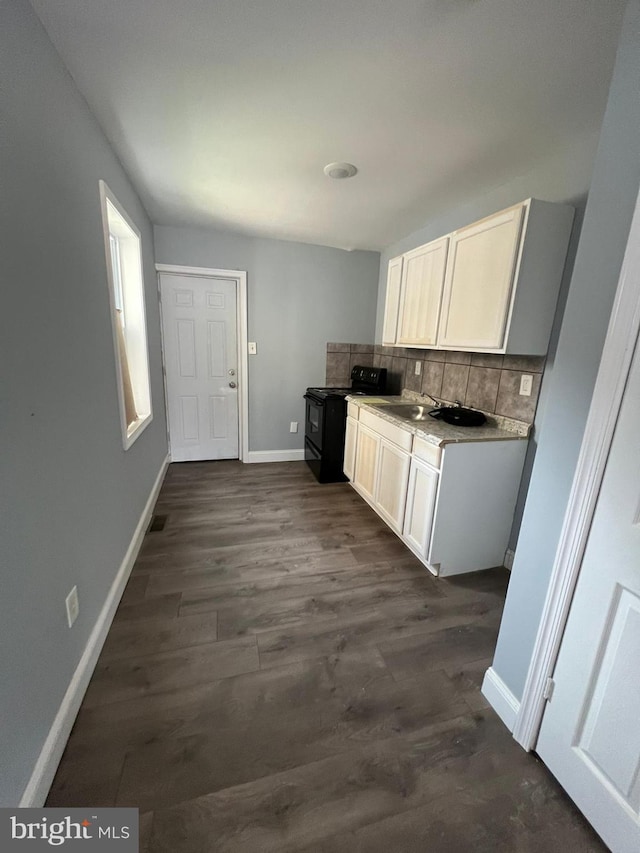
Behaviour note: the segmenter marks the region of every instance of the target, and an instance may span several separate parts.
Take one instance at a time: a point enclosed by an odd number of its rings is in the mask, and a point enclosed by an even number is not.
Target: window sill
[[[125,450],[129,449],[146,428],[153,418],[151,411],[150,413],[145,416],[139,418],[129,426],[123,436],[123,445]]]

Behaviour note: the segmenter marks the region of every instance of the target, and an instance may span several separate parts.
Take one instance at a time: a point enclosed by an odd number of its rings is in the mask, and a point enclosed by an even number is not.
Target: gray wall
[[[493,667],[517,698],[521,697],[547,589],[585,425],[640,181],[640,159],[637,154],[640,137],[640,1],[631,0],[625,17],[576,260],[552,374],[548,378],[543,422],[539,434],[539,442]]]
[[[248,340],[257,342],[257,355],[249,357],[249,447],[252,452],[303,448],[304,388],[315,384],[324,385],[326,342],[340,340],[370,343],[374,334],[379,261],[378,252],[351,251],[210,230],[155,226],[156,259],[158,263],[248,271]],[[294,435],[289,432],[290,421],[300,422],[300,432]]]
[[[0,112],[3,118],[0,150],[3,301],[0,336],[4,352],[0,398],[3,449],[0,473],[2,504],[0,539],[0,767],[0,806],[17,805],[123,558],[167,450],[160,361],[160,342],[151,225],[117,160],[26,0],[1,0],[0,5]],[[98,184],[103,177],[140,228],[144,252],[154,419],[128,453],[122,449]],[[66,625],[65,597],[75,583],[79,586],[80,616],[71,631]]]

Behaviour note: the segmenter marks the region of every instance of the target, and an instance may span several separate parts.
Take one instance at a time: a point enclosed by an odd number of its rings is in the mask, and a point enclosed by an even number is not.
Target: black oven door
[[[306,411],[305,420],[305,436],[318,450],[322,451],[323,441],[324,403],[311,395],[305,394]]]

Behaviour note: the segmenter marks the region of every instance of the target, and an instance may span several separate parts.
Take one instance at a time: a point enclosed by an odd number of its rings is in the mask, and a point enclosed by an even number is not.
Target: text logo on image
[[[118,853],[138,853],[138,809],[114,808],[110,809],[0,809],[0,850],[29,852],[56,849],[91,851],[96,850]]]

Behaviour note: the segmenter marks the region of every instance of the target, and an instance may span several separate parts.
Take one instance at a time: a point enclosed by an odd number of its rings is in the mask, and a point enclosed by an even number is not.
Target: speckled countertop
[[[420,437],[433,445],[442,446],[451,443],[508,440],[528,440],[530,425],[524,422],[492,414],[485,413],[487,423],[478,427],[461,427],[448,424],[443,421],[431,418],[427,421],[414,422],[397,416],[385,411],[386,406],[404,404],[432,405],[431,401],[411,392],[405,392],[404,396],[372,397],[348,396],[347,400],[363,409],[371,411],[388,421]]]

